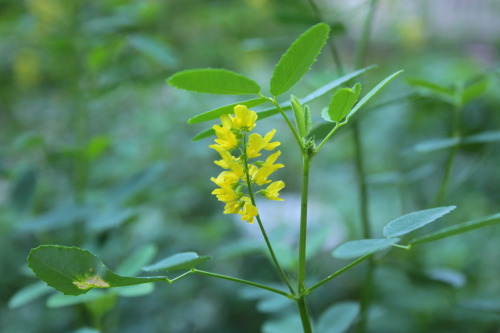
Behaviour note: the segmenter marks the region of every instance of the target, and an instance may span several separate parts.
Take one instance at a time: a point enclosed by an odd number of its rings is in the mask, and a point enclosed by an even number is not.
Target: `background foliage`
[[[186,278],[175,285],[157,284],[154,293],[131,298],[109,293],[97,302],[64,306],[64,301],[47,301],[48,290],[39,287],[24,301],[11,297],[24,287],[37,282],[24,263],[30,249],[41,244],[75,245],[95,252],[113,270],[123,266],[130,254],[142,250],[140,258],[161,258],[177,252],[193,251],[214,256],[210,269],[259,280],[272,280],[275,272],[261,252],[263,243],[256,228],[221,214],[221,206],[212,195],[210,177],[218,173],[207,141],[190,142],[193,136],[206,128],[206,124],[186,125],[188,117],[237,101],[229,98],[191,94],[168,87],[164,80],[178,70],[199,67],[225,67],[252,78],[266,89],[268,75],[284,50],[304,30],[319,20],[313,7],[305,0],[200,1],[196,0],[147,1],[5,0],[0,6],[0,101],[0,272],[0,331],[5,332],[68,332],[100,323],[106,332],[257,332],[266,319],[274,319],[262,327],[264,332],[279,332],[280,318],[290,305],[240,287],[203,277]],[[484,138],[459,147],[443,204],[459,206],[456,211],[443,218],[442,225],[451,225],[498,212],[500,197],[498,186],[500,104],[498,64],[500,49],[498,18],[500,9],[496,1],[457,2],[441,1],[380,1],[365,64],[379,65],[363,77],[368,86],[398,69],[405,69],[405,79],[395,80],[378,102],[397,100],[381,108],[374,103],[360,118],[370,190],[370,215],[375,231],[402,214],[434,206],[450,146],[430,139],[448,139],[452,133],[453,105],[443,95],[408,78],[421,79],[449,88],[486,81],[485,91],[464,105],[458,128],[462,137],[482,134]],[[378,311],[370,323],[372,332],[377,332],[472,332],[496,332],[499,328],[498,227],[490,227],[420,247],[415,252],[393,251],[380,257],[374,298]],[[343,264],[328,254],[341,241],[361,238],[351,138],[347,127],[327,148],[332,152],[314,161],[312,177],[310,254],[316,256],[307,269],[319,279]],[[296,267],[294,247],[298,228],[298,151],[283,147],[281,178],[287,183],[284,202],[261,207],[282,260],[289,267]],[[320,16],[333,27],[333,39],[345,68],[352,68],[355,49],[367,3],[346,1],[334,7],[329,1],[317,2]],[[360,267],[324,287],[310,311],[320,313],[335,301],[357,300],[364,268]],[[338,75],[330,50],[325,50],[300,86],[289,91],[300,98]],[[270,118],[266,126],[277,128],[280,142],[292,139],[279,119]],[[321,107],[328,104],[327,98],[311,104],[313,122],[321,119]]]

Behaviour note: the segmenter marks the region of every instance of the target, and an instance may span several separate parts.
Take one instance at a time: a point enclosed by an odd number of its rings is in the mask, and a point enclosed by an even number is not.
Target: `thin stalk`
[[[344,123],[336,123],[334,127],[322,141],[318,146],[315,151],[318,152],[321,148],[327,141],[338,129],[346,124],[346,122],[342,122]]]
[[[356,171],[359,187],[359,207],[361,215],[363,234],[364,238],[371,238],[371,229],[368,210],[369,203],[366,174],[364,164],[362,148],[362,144],[358,122],[354,122],[353,127],[353,135],[356,160]],[[366,332],[368,317],[368,312],[371,302],[373,284],[373,280],[375,264],[370,257],[362,291],[360,320],[358,330],[361,333]],[[355,55],[355,67],[360,68],[363,64],[370,37],[370,32],[378,0],[371,0],[369,6],[368,13],[364,23],[362,34]]]
[[[314,285],[306,289],[305,292],[306,296],[308,294],[315,289],[328,282],[334,278],[341,274],[360,263],[369,257],[372,254],[368,254],[360,258],[348,265],[330,275]]]
[[[286,114],[279,104],[278,102],[277,104],[276,98],[272,98],[266,97],[261,94],[259,94],[260,97],[265,99],[269,101],[274,105],[275,105],[278,110],[281,114],[285,120],[293,135],[302,153],[303,152],[305,151],[304,144],[300,137],[295,128]]]
[[[193,273],[204,275],[212,277],[231,281],[256,287],[262,289],[267,290],[274,293],[282,295],[286,297],[294,300],[296,299],[294,295],[290,294],[278,289],[261,284],[250,281],[229,276],[214,273],[195,269],[194,268],[190,271]]]
[[[331,40],[330,43],[327,43],[328,47],[329,47],[333,57],[334,62],[336,66],[339,76],[343,76],[344,75],[344,71],[341,59],[338,51],[333,40]],[[314,1],[315,0],[309,0],[309,3],[318,22],[325,22],[323,18],[319,9]],[[329,38],[333,39],[333,36]]]
[[[308,189],[309,179],[310,159],[310,155],[305,153],[303,156],[303,170],[302,187],[301,204],[300,227],[299,255],[299,266],[298,283],[298,287],[299,293],[302,293],[305,289],[306,256],[307,215],[308,203]]]
[[[305,283],[306,271],[306,257],[307,223],[308,199],[309,175],[311,157],[310,153],[307,152],[302,154],[303,164],[302,190],[301,201],[300,228],[299,253],[299,262],[298,285],[298,290],[301,296],[298,301],[298,306],[304,331],[306,333],[312,331],[304,293],[306,289]]]
[[[435,201],[435,206],[441,205],[447,193],[448,188],[453,168],[454,162],[456,158],[459,148],[459,143],[451,148],[446,161],[445,168],[442,180]],[[456,138],[460,138],[460,124],[461,108],[460,106],[456,106],[453,111],[452,128],[452,136]]]
[[[305,299],[305,295],[301,295],[297,301],[297,303],[302,323],[303,327],[304,333],[312,333],[312,328]]]
[[[296,294],[284,271],[279,263],[267,234],[264,227],[259,214],[257,214],[256,219],[267,246],[270,254],[275,265],[279,273],[284,281],[287,285],[291,293]],[[251,182],[249,171],[248,162],[246,155],[246,151],[243,152],[244,165],[245,169],[246,181],[251,202],[256,208],[256,204]],[[247,142],[247,138],[246,133],[243,137],[243,146],[246,147]]]

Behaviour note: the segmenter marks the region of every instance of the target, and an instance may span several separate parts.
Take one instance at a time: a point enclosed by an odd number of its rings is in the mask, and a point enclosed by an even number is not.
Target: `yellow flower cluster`
[[[222,159],[213,162],[224,169],[217,177],[210,179],[219,187],[212,192],[218,200],[225,203],[224,214],[240,214],[242,220],[252,223],[258,214],[257,208],[254,204],[250,194],[245,194],[243,188],[255,184],[259,186],[269,184],[266,188],[256,192],[271,200],[284,200],[279,197],[279,192],[285,185],[283,181],[272,181],[268,179],[269,175],[285,165],[275,163],[281,152],[277,151],[267,157],[265,161],[252,162],[248,161],[261,156],[261,150],[273,151],[281,142],[271,142],[276,132],[275,128],[263,137],[256,133],[248,134],[254,129],[257,118],[257,114],[243,105],[236,105],[234,109],[234,115],[225,115],[221,116],[222,125],[213,125],[217,137],[214,144],[209,146],[218,152]],[[252,189],[248,189],[247,193],[253,193]]]

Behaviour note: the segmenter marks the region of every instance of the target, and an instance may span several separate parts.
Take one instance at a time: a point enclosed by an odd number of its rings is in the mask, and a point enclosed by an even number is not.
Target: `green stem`
[[[371,238],[371,229],[368,210],[369,205],[366,174],[364,166],[361,137],[360,134],[359,125],[356,121],[353,125],[354,146],[356,159],[356,171],[358,180],[360,200],[359,199],[363,234],[364,238]],[[368,312],[371,302],[375,264],[370,257],[363,287],[361,301],[361,310],[358,331],[362,333],[366,332],[368,320]],[[356,51],[355,60],[355,67],[360,68],[363,64],[370,36],[370,32],[377,3],[377,0],[371,0],[369,6],[368,13],[364,23],[362,34]]]
[[[446,196],[453,168],[454,162],[456,158],[460,146],[461,145],[457,144],[452,147],[448,155],[446,162],[443,177],[435,201],[435,206],[441,205],[444,200]],[[453,109],[452,130],[452,136],[455,138],[460,138],[460,127],[461,107],[458,106]]]
[[[297,303],[303,328],[304,333],[312,333],[312,328],[306,303],[305,299],[305,295],[303,295],[298,298]]]
[[[274,293],[279,294],[291,299],[296,299],[294,295],[290,294],[278,289],[261,284],[246,280],[224,275],[214,273],[195,269],[193,268],[190,272],[194,273],[208,276],[212,277],[231,281],[256,287],[262,289],[267,290]]]
[[[299,252],[299,262],[298,285],[298,290],[301,296],[298,300],[298,306],[303,327],[305,333],[310,333],[312,330],[304,294],[306,288],[305,284],[306,270],[306,251],[307,229],[308,194],[309,178],[309,173],[311,157],[312,156],[310,152],[306,152],[302,154],[303,164],[302,192],[301,199],[300,229]]]
[[[303,152],[305,151],[304,144],[300,137],[295,128],[286,114],[279,104],[278,102],[277,104],[276,98],[272,98],[266,97],[259,93],[259,96],[267,100],[273,104],[281,114],[285,120],[293,135],[302,153]]]
[[[303,161],[303,169],[302,188],[301,203],[300,226],[299,255],[299,265],[298,284],[298,288],[300,294],[305,290],[306,260],[307,219],[308,197],[309,172],[310,164],[310,154],[304,153],[302,157]]]
[[[295,292],[284,271],[279,263],[267,234],[264,227],[259,214],[257,214],[256,219],[272,259],[279,273],[293,295]],[[256,208],[256,204],[251,182],[249,171],[248,162],[246,155],[246,151],[244,151],[242,155],[243,156],[247,187],[248,187],[249,195],[252,203]],[[247,134],[244,134],[242,140],[243,138],[243,146],[246,147],[247,143]]]
[[[338,129],[346,124],[346,122],[341,122],[343,123],[336,123],[334,127],[322,141],[318,146],[315,151],[317,153],[321,148],[328,140]]]
[[[310,293],[313,290],[328,282],[334,278],[341,274],[360,263],[369,257],[372,254],[368,254],[360,258],[348,265],[330,275],[314,285],[306,289],[305,292],[306,295]]]

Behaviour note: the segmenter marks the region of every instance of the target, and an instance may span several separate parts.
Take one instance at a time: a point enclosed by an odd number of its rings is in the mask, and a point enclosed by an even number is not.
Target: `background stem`
[[[371,238],[371,229],[369,217],[369,201],[366,175],[363,156],[362,143],[359,126],[359,120],[353,124],[353,134],[356,163],[356,171],[359,187],[359,208],[361,216],[363,238]],[[373,280],[375,265],[372,256],[368,260],[367,272],[364,280],[361,298],[361,310],[358,331],[361,333],[365,333],[368,325],[368,313],[370,306],[373,293]],[[377,0],[371,0],[369,6],[368,13],[365,20],[361,37],[356,51],[355,60],[355,68],[361,68],[363,64],[370,36],[370,32],[377,3]]]

